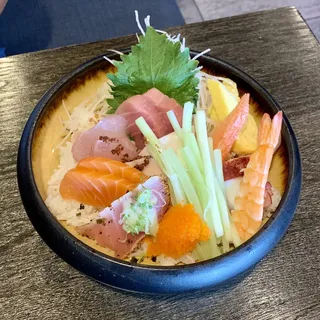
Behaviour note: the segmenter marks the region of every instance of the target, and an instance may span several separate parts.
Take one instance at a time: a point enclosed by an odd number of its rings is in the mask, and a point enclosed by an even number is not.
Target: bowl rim
[[[104,60],[104,56],[113,59],[120,55],[108,52],[85,62],[61,78],[43,95],[30,115],[23,132],[19,147],[17,165],[18,184],[22,200],[29,218],[40,235],[50,248],[67,262],[80,271],[100,282],[99,277],[91,276],[64,254],[60,254],[62,250],[49,239],[51,235],[46,234],[37,220],[42,215],[40,221],[52,224],[51,229],[58,232],[57,237],[73,243],[73,254],[82,259],[84,255],[90,260],[95,259],[98,264],[110,263],[119,266],[136,270],[145,270],[168,273],[173,276],[184,271],[188,273],[199,269],[204,269],[222,266],[228,269],[231,277],[225,272],[222,276],[225,280],[244,272],[248,267],[245,256],[251,261],[250,266],[255,265],[279,242],[289,225],[292,219],[299,200],[301,188],[301,160],[297,140],[287,117],[283,111],[282,136],[286,142],[289,163],[288,168],[287,186],[277,209],[265,224],[253,237],[233,250],[218,257],[211,259],[187,265],[165,266],[136,264],[113,257],[107,255],[94,249],[71,234],[55,217],[49,210],[41,196],[36,184],[32,167],[32,146],[34,136],[41,118],[46,112],[47,108],[61,90],[75,79],[82,76],[91,68]],[[213,64],[226,71],[227,76],[237,77],[247,84],[258,94],[267,101],[270,111],[275,112],[282,109],[270,94],[254,79],[238,68],[222,60],[208,55],[204,55],[198,59],[200,65]],[[236,272],[230,272],[230,262],[242,256]],[[269,238],[265,234],[270,236],[268,249],[263,242]],[[191,57],[196,55],[200,52],[190,50]],[[124,49],[120,52],[128,53],[131,49]],[[281,222],[282,229],[276,225]],[[278,234],[272,235],[277,230]],[[214,281],[221,283],[222,281]]]

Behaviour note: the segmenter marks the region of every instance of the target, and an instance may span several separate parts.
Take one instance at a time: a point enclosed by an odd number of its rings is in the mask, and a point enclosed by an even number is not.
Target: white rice
[[[51,212],[55,215],[58,220],[64,220],[70,225],[74,226],[78,226],[86,224],[90,222],[90,220],[97,216],[98,212],[95,208],[87,205],[84,206],[84,209],[80,210],[80,205],[77,201],[69,200],[64,200],[61,196],[59,191],[60,183],[67,171],[75,167],[76,163],[74,159],[71,151],[72,143],[68,141],[64,146],[60,147],[60,163],[57,169],[55,170],[48,183],[48,187],[47,192],[48,196],[45,202]]]
[[[59,190],[60,184],[67,171],[75,167],[77,163],[74,159],[71,150],[73,137],[81,132],[89,129],[95,125],[102,117],[106,115],[109,107],[105,100],[111,97],[109,84],[106,82],[101,86],[93,96],[89,97],[79,105],[70,113],[64,102],[62,103],[67,114],[67,120],[63,121],[65,129],[64,137],[61,137],[61,141],[56,147],[60,154],[60,159],[58,168],[55,170],[48,183],[47,196],[45,203],[58,220],[65,221],[70,225],[74,226],[78,226],[86,224],[90,222],[90,220],[96,217],[99,211],[94,207],[86,205],[81,207],[79,202],[72,200],[64,200],[61,196]]]

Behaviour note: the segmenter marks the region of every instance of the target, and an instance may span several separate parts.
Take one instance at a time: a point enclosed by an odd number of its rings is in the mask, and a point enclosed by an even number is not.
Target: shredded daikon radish
[[[150,27],[150,15],[148,15],[144,20],[146,27]]]
[[[113,60],[112,60],[105,56],[102,57],[110,63],[110,64],[114,65],[114,64]]]
[[[182,52],[186,49],[185,42],[185,38],[181,38],[181,36],[180,34],[172,36],[165,31],[158,29],[154,29],[159,33],[161,33],[166,35],[169,41],[175,43],[179,42],[181,46],[180,49],[181,53]],[[139,14],[137,10],[135,10],[135,16],[137,25],[142,35],[145,36],[145,32],[140,23],[139,16]],[[144,22],[146,26],[146,28],[150,26],[150,16],[148,15],[144,20]],[[201,56],[202,55],[210,51],[210,49],[206,49],[206,50],[199,54],[195,57],[192,59],[194,60]],[[139,38],[137,34],[136,35],[139,43]]]
[[[137,10],[135,10],[135,14],[136,22],[138,27],[141,32],[142,35],[145,35],[145,32],[142,27],[139,20],[139,14]]]
[[[67,108],[66,107],[65,102],[63,99],[62,102],[63,107],[66,112],[67,116],[68,116],[69,120],[71,120],[71,117],[69,112]]]
[[[113,49],[108,49],[105,51],[110,51],[116,53],[120,55],[123,55],[124,53],[120,51]]]
[[[237,86],[235,82],[228,78],[224,77],[211,75],[201,71],[199,75],[201,77],[207,79],[217,80],[228,83],[230,86],[235,87]]]
[[[197,110],[207,110],[211,107],[212,101],[211,96],[207,87],[207,79],[206,79],[200,75],[199,80],[200,78],[199,85],[199,94],[197,104]],[[202,74],[201,70],[198,74]]]
[[[193,57],[192,60],[195,60],[207,53],[211,51],[211,49],[209,48],[205,50]]]
[[[93,95],[87,98],[75,107],[69,109],[64,100],[62,101],[62,105],[67,115],[67,119],[62,121],[66,134],[62,134],[63,139],[54,149],[60,148],[72,135],[74,133],[80,129],[78,128],[88,129],[92,127],[92,123],[96,123],[106,115],[109,109],[109,105],[107,103],[105,99],[112,98],[110,91],[110,84],[106,81]],[[69,112],[70,109],[73,109],[72,113]]]
[[[185,38],[182,38],[181,49],[181,51],[184,51],[185,49]]]

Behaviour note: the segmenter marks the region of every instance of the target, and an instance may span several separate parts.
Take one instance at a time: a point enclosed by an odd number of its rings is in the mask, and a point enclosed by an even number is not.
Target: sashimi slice
[[[128,132],[135,142],[136,145],[139,150],[143,149],[144,145],[145,145],[143,136],[141,132],[135,123],[135,120],[141,116],[143,116],[146,121],[158,137],[162,135],[166,130],[165,124],[163,124],[162,118],[157,112],[157,110],[152,100],[148,98],[141,95],[137,95],[131,97],[126,100],[120,105],[116,111],[116,114],[121,116],[125,118],[128,122],[127,130]]]
[[[108,159],[96,158],[88,158],[91,160],[84,160],[79,163],[77,167],[68,171],[60,183],[60,193],[62,198],[75,200],[81,203],[97,207],[105,207],[110,205],[114,200],[119,198],[127,192],[135,188],[139,183],[143,182],[148,178],[144,174],[136,169],[117,161]]]
[[[81,203],[97,207],[107,207],[113,200],[118,198],[130,190],[136,187],[137,184],[112,174],[93,171],[85,169],[71,169],[64,177],[60,185],[60,193],[63,198],[75,200]]]
[[[124,231],[120,222],[122,213],[124,209],[123,204],[129,201],[133,201],[138,193],[147,189],[153,190],[153,194],[157,199],[157,204],[154,206],[159,220],[167,210],[170,201],[167,186],[160,177],[155,176],[150,178],[144,183],[140,185],[135,189],[116,200],[107,208],[100,212],[96,220],[85,226],[78,227],[77,230],[80,234],[96,241],[98,245],[109,248],[115,252],[115,256],[119,258],[125,258],[128,254],[132,252],[139,242],[145,237],[145,233],[142,232],[138,234],[129,234]]]
[[[166,122],[168,121],[167,112],[171,110],[174,111],[175,114],[180,124],[180,126],[182,125],[183,109],[176,101],[175,99],[171,98],[164,94],[156,88],[152,88],[142,95],[149,98],[150,98],[158,109],[158,113],[161,113],[164,118],[165,123]]]
[[[93,144],[92,151],[89,155],[96,157],[105,157],[124,162],[126,162],[136,158],[138,153],[135,144],[131,141],[130,141],[128,137],[116,138],[110,138],[110,133],[106,134],[108,135],[103,136],[99,136],[99,139]]]
[[[82,168],[89,169],[95,171],[108,173],[112,173],[120,177],[131,181],[135,183],[141,183],[147,179],[148,177],[140,171],[124,163],[114,160],[108,159],[101,157],[89,157],[82,160],[78,163],[77,168]]]
[[[166,113],[170,110],[173,110],[181,125],[182,119],[183,109],[175,100],[170,98],[163,94],[157,89],[153,88],[144,94],[131,97],[122,103],[117,109],[116,114],[125,118],[128,122],[127,130],[133,138],[138,149],[140,150],[144,148],[145,144],[144,138],[141,132],[135,123],[136,119],[142,116],[151,128],[158,138],[160,138],[174,131]]]
[[[243,126],[246,122],[248,117],[249,111],[249,94],[244,94],[240,100],[238,104],[228,116],[213,129],[211,136],[213,139],[213,149],[220,149],[222,154],[222,160],[227,159],[231,149],[239,134]]]
[[[77,135],[72,148],[72,153],[75,160],[78,161],[89,156],[101,156],[110,158],[116,160],[120,160],[128,161],[134,159],[137,155],[137,151],[133,142],[131,142],[126,133],[127,123],[126,119],[118,115],[109,115],[101,120],[92,128]]]

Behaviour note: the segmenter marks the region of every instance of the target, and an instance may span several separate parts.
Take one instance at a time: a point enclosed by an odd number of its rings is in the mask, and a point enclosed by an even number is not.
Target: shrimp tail
[[[268,136],[269,131],[271,126],[271,119],[269,115],[270,114],[264,113],[262,118],[261,121],[259,128],[258,135],[258,145],[260,145],[263,143],[263,139],[267,136]]]
[[[271,147],[276,148],[278,144],[279,140],[283,115],[282,111],[279,111],[274,117],[271,122],[271,119],[269,115],[265,113],[262,118],[259,130],[258,139],[259,145],[268,145]]]
[[[282,111],[279,111],[272,120],[268,114],[264,114],[261,121],[258,136],[259,145],[256,151],[251,154],[249,162],[246,169],[244,169],[244,175],[240,185],[240,189],[235,201],[235,209],[232,213],[233,218],[241,239],[243,241],[248,239],[260,229],[263,214],[264,192],[272,160],[273,154],[279,143],[283,116]]]

